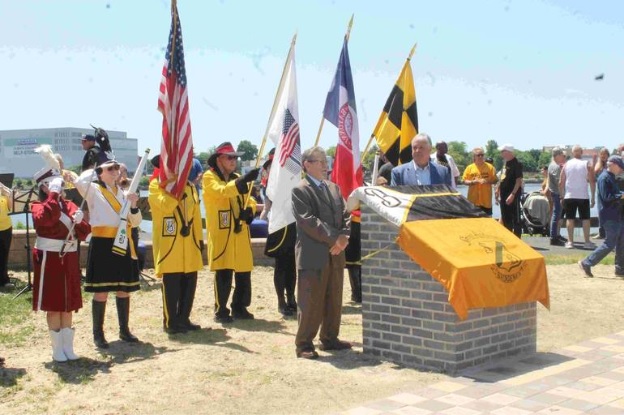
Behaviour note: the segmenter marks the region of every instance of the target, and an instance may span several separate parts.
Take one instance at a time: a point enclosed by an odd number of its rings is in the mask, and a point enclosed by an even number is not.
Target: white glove
[[[79,209],[75,211],[72,217],[74,223],[81,223],[84,218],[84,214],[82,210]]]
[[[55,177],[55,178],[51,180],[49,186],[48,184],[48,188],[50,192],[61,193],[64,186],[64,180],[60,177]]]

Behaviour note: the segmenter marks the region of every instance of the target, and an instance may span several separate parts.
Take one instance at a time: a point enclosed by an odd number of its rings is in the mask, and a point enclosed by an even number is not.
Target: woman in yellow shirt
[[[11,189],[0,183],[0,287],[8,287],[10,283],[10,280],[8,276],[8,260],[12,237],[12,222],[9,213],[11,212],[13,203],[13,194]]]

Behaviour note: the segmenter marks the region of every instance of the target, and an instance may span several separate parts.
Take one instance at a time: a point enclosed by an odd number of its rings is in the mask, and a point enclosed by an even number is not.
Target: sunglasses
[[[484,154],[475,154],[475,157],[484,157]]]
[[[115,170],[116,171],[120,170],[120,165],[116,164],[113,165],[106,168],[105,169],[106,171],[111,172]]]
[[[230,161],[235,160],[239,157],[238,156],[224,155],[223,156],[224,158]]]

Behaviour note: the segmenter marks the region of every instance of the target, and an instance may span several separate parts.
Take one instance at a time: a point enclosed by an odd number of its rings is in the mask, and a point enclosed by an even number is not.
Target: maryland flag
[[[483,213],[458,193],[446,185],[433,186],[362,187],[353,192],[349,199],[348,209],[356,208],[361,201],[399,228],[398,244],[407,255],[444,286],[448,294],[448,300],[460,319],[466,319],[469,309],[507,306],[520,303],[538,301],[549,309],[549,292],[544,257],[492,218],[484,217]]]
[[[418,132],[418,124],[416,98],[413,77],[410,62],[408,58],[388,98],[372,135],[376,138],[377,144],[392,164],[396,166],[412,160],[411,141]]]

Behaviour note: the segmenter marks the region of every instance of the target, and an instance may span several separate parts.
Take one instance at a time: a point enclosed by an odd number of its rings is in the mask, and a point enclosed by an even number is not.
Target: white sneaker
[[[574,247],[574,243],[569,241],[565,243],[565,248],[568,249],[573,249]]]
[[[597,245],[592,242],[585,242],[583,247],[585,248],[583,249],[595,249]]]

